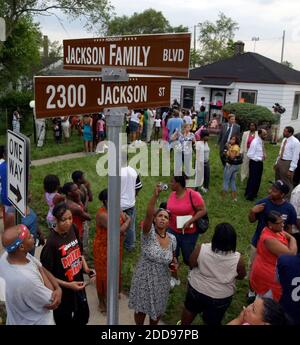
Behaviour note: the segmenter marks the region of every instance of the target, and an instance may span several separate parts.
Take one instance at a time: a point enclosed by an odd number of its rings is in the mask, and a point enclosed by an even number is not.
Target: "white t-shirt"
[[[155,127],[161,127],[161,119],[156,119],[154,120],[155,122]]]
[[[132,111],[131,113],[130,120],[131,121],[138,123],[139,123],[139,117],[140,113]]]
[[[121,203],[120,205],[122,210],[127,210],[125,209],[131,208],[135,206],[136,188],[136,182],[138,174],[137,173],[132,167],[128,166],[126,167],[122,167],[121,170]]]
[[[10,264],[7,260],[7,252],[4,252],[0,259],[0,275],[5,281],[5,292],[7,316],[6,325],[54,325],[53,312],[45,308],[44,306],[51,303],[52,291],[46,287],[38,268],[41,264],[39,261],[28,253],[26,257],[30,262],[24,265]]]
[[[65,117],[61,117],[62,121],[61,123],[63,127],[69,127],[70,126],[69,117],[69,116]],[[64,119],[66,120],[63,120]]]
[[[184,122],[187,124],[192,125],[192,120],[191,116],[187,115],[186,114],[183,118]]]

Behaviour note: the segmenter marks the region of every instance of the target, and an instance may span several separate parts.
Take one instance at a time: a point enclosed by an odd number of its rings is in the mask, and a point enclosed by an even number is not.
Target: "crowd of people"
[[[130,145],[138,145],[139,140],[157,140],[162,136],[175,155],[174,175],[170,179],[169,184],[171,191],[165,203],[157,204],[161,192],[165,189],[161,183],[154,186],[142,224],[140,257],[133,273],[129,296],[129,308],[133,309],[136,325],[143,325],[147,315],[151,325],[157,324],[166,310],[170,290],[181,284],[179,273],[183,265],[188,267],[186,294],[179,324],[190,325],[199,313],[206,325],[220,325],[236,293],[236,279],[249,278],[248,306],[229,325],[265,325],[300,324],[299,266],[300,192],[298,186],[293,190],[293,175],[298,163],[300,151],[300,143],[293,135],[293,127],[285,127],[275,167],[275,180],[270,187],[268,196],[256,202],[249,212],[249,222],[258,224],[251,242],[251,257],[249,271],[242,255],[237,251],[238,239],[236,231],[230,223],[222,222],[216,225],[210,242],[197,244],[201,232],[199,228],[199,221],[211,213],[201,194],[209,192],[210,171],[208,138],[209,129],[205,122],[205,105],[201,105],[200,111],[183,111],[175,101],[172,108],[162,114],[157,114],[155,110],[131,111],[127,118]],[[45,219],[50,232],[46,242],[35,221],[16,224],[10,216],[12,207],[7,199],[6,180],[6,152],[2,146],[0,160],[1,201],[3,205],[4,229],[2,243],[5,251],[0,260],[0,275],[6,282],[7,324],[87,324],[89,319],[89,308],[85,287],[89,280],[96,282],[100,311],[105,314],[107,306],[107,271],[108,193],[107,189],[99,191],[99,208],[95,216],[88,211],[89,204],[93,199],[92,188],[83,171],[77,170],[71,173],[72,180],[61,186],[59,176],[47,175],[44,179],[44,197],[49,209]],[[263,172],[263,163],[267,158],[264,146],[266,131],[257,127],[256,123],[249,123],[249,130],[242,135],[234,114],[230,114],[227,121],[221,125],[218,139],[220,162],[223,166],[223,183],[221,195],[224,199],[230,187],[233,202],[238,202],[236,181],[239,171],[242,180],[247,179],[245,198],[253,202],[257,197]],[[136,247],[136,201],[143,184],[136,170],[126,164],[128,158],[122,155],[120,212],[117,216],[120,220],[120,268],[122,264],[123,247],[127,253]],[[93,118],[85,115],[78,129],[82,132],[87,152],[93,148]],[[196,184],[190,188],[187,183],[195,150],[196,160]],[[97,119],[97,138],[102,141],[105,137],[105,120],[102,116]],[[39,261],[33,256],[34,244],[40,238],[44,244]],[[89,245],[91,239],[93,243],[94,270],[88,264],[90,258]],[[92,218],[96,223],[95,237],[91,238],[89,229]],[[33,210],[28,207],[28,217],[32,217]],[[120,272],[119,291],[123,287]],[[54,126],[60,126],[54,119]]]

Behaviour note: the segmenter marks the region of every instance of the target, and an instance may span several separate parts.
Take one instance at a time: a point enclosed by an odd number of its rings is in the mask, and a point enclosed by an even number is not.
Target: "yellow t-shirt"
[[[142,126],[143,126],[144,120],[144,115],[141,115],[139,120],[139,124]]]
[[[239,155],[240,151],[240,149],[239,145],[235,144],[236,145],[230,145],[229,143],[229,148],[227,152],[227,156],[228,156],[232,155],[230,154],[234,152],[237,154],[235,155]]]

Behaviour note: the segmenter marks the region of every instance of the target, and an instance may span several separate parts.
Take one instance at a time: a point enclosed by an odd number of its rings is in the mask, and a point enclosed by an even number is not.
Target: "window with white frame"
[[[257,103],[257,90],[244,90],[240,89],[239,92],[238,98],[238,102],[240,102],[242,100],[244,102],[255,104]]]
[[[300,92],[296,92],[294,98],[294,103],[293,105],[292,118],[290,119],[294,120],[298,119],[299,115],[300,103]]]
[[[193,106],[194,106],[195,90],[195,88],[193,87],[188,87],[182,86],[181,91],[181,102],[182,108],[189,109]]]

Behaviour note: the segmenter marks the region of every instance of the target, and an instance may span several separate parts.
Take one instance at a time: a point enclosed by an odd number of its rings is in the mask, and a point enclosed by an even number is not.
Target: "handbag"
[[[209,218],[207,212],[205,215],[195,221],[196,231],[196,232],[200,234],[204,234],[208,229],[209,225]],[[189,195],[192,207],[196,213],[196,210],[193,203],[191,194],[193,194],[190,191]]]

